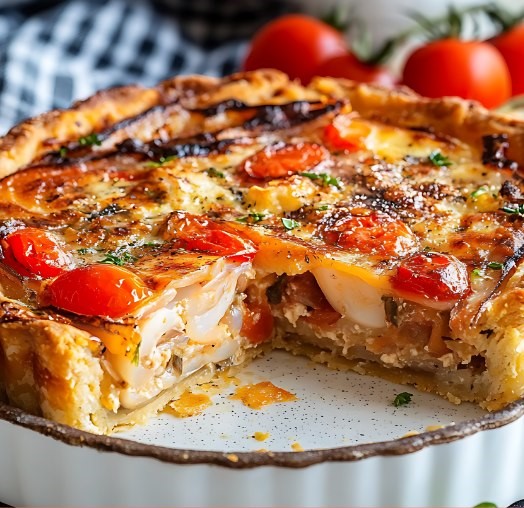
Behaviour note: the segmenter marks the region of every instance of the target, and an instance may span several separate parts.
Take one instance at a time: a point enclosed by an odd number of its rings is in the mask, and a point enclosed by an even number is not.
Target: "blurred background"
[[[140,0],[0,0],[0,129],[2,133],[22,119],[55,107],[66,107],[74,100],[86,97],[100,89],[135,82],[148,86],[172,75],[194,73],[214,75],[225,75],[241,68],[255,33],[270,21],[290,12],[305,12],[320,18],[330,17],[330,22],[337,22],[348,44],[358,37],[360,46],[367,45],[367,52],[376,51],[389,38],[410,30],[416,23],[409,14],[417,11],[433,19],[446,14],[449,2],[442,0],[167,0],[152,1]],[[385,64],[398,80],[406,54],[422,40],[415,34],[410,40],[395,47],[395,52]],[[465,37],[489,37],[495,33],[497,27],[485,16],[473,22],[467,18],[464,29]],[[505,0],[496,3],[516,12],[520,9],[524,12],[524,0]],[[479,4],[479,0],[453,0],[452,5],[457,9],[465,9]],[[296,53],[297,60],[304,57]]]

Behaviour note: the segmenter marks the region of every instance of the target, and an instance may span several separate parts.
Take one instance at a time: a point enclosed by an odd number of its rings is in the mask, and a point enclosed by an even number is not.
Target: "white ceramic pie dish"
[[[349,373],[331,371],[301,358],[275,352],[251,364],[240,377],[243,383],[268,380],[297,394],[299,401],[266,407],[263,411],[253,411],[228,398],[234,386],[224,387],[213,398],[215,404],[200,416],[184,419],[163,415],[146,426],[114,437],[94,436],[0,405],[0,500],[15,506],[312,506],[472,506],[483,501],[492,501],[503,507],[524,496],[524,417],[524,400],[490,416],[470,404],[455,406],[437,397],[384,381]],[[396,409],[391,403],[396,394],[403,391],[414,393],[412,403]],[[251,437],[255,431],[271,433],[268,441],[260,442]],[[293,443],[299,443],[306,452],[292,452]],[[421,432],[411,437],[401,437],[410,431]],[[445,426],[427,433],[428,426]],[[255,452],[262,447],[270,452]]]

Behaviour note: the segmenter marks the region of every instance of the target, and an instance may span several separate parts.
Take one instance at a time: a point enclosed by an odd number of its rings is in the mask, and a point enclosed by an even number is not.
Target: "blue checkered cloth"
[[[193,73],[213,75],[225,75],[238,69],[250,38],[258,27],[272,18],[293,8],[292,4],[277,0],[164,0],[160,1],[132,0],[93,0],[49,1],[0,0],[0,134],[23,119],[53,108],[67,107],[76,99],[84,98],[101,89],[123,84],[136,83],[150,86],[172,75]]]

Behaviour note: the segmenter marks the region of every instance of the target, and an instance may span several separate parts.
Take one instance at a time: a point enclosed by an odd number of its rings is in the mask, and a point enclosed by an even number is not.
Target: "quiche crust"
[[[462,141],[478,154],[482,154],[482,137],[499,133],[506,135],[509,145],[508,158],[524,166],[524,123],[489,112],[479,105],[453,98],[433,100],[423,98],[406,89],[391,91],[373,86],[326,78],[317,78],[305,89],[277,71],[264,70],[255,72],[237,74],[221,79],[198,76],[178,77],[166,81],[151,89],[129,86],[104,91],[65,110],[49,112],[15,126],[0,142],[0,177],[13,174],[48,152],[50,146],[65,144],[82,136],[118,125],[123,136],[131,137],[137,131],[157,132],[167,120],[154,109],[159,106],[173,108],[173,122],[168,127],[180,137],[193,135],[201,129],[220,127],[220,119],[196,126],[185,123],[177,108],[204,108],[232,99],[251,105],[307,100],[314,101],[345,100],[363,118],[395,126],[423,130]],[[108,433],[124,426],[143,422],[190,386],[211,380],[217,367],[208,364],[173,387],[154,396],[149,403],[131,411],[116,410],[112,402],[115,380],[109,380],[103,357],[103,344],[90,333],[66,319],[53,318],[31,310],[5,295],[0,301],[0,390],[10,403],[31,413],[95,433]],[[357,349],[343,349],[328,339],[319,340],[313,328],[303,325],[297,330],[287,322],[273,340],[272,346],[307,356],[332,368],[348,369],[415,385],[421,389],[439,393],[454,402],[475,401],[490,411],[498,409],[524,395],[524,290],[522,286],[522,271],[516,271],[500,294],[492,298],[477,322],[462,334],[461,341],[474,347],[483,353],[486,368],[475,375],[466,370],[441,368],[422,370],[403,365],[396,369],[387,368],[387,361],[380,365]],[[237,363],[248,361],[262,350],[253,348],[237,359]],[[125,125],[126,118],[138,117],[138,121]],[[115,144],[123,139],[118,137],[109,141]],[[347,340],[353,339],[348,331]]]

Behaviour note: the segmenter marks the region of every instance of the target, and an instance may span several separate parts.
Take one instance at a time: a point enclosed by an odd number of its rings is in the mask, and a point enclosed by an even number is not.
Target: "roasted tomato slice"
[[[139,276],[127,269],[119,266],[102,264],[95,264],[77,268],[63,274],[50,283],[46,290],[50,304],[58,308],[78,314],[87,315],[107,316],[113,318],[118,318],[130,313],[147,298],[153,294]]]
[[[421,298],[438,302],[445,302],[454,303],[470,291],[469,277],[465,265],[453,256],[434,252],[418,252],[403,260],[399,266],[395,275],[390,279],[394,289],[407,298]]]
[[[241,167],[242,171],[252,178],[268,180],[270,179],[283,178],[301,172],[309,171],[326,159],[330,156],[325,148],[315,143],[298,143],[296,144],[276,145],[268,146],[253,155],[244,161]]]
[[[233,261],[242,262],[252,260],[256,253],[255,245],[248,239],[243,237],[236,231],[230,228],[225,224],[220,224],[202,216],[198,216],[184,212],[174,212],[168,220],[165,238],[172,241],[175,246],[190,251],[199,251],[220,256],[225,256]]]
[[[274,326],[274,319],[269,304],[265,301],[251,301],[249,300],[245,302],[245,309],[242,322],[241,335],[247,338],[250,343],[255,344],[259,344],[268,340],[272,334]]]
[[[318,233],[326,243],[362,253],[383,256],[396,256],[406,254],[412,251],[417,244],[417,239],[411,230],[403,222],[388,215],[366,209],[354,209],[352,210],[338,211],[325,217],[319,224]]]
[[[350,115],[340,115],[334,118],[332,123],[326,126],[324,130],[324,139],[326,143],[330,148],[335,150],[356,151],[367,148],[364,141],[370,132],[370,127],[361,121],[353,119]]]
[[[30,227],[18,230],[11,233],[4,237],[0,242],[3,257],[2,261],[22,276],[34,278],[36,277],[49,278],[57,276],[66,271],[72,264],[72,260],[51,236],[46,232],[37,228]]]

